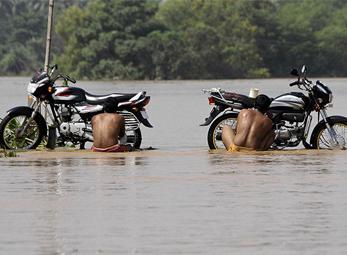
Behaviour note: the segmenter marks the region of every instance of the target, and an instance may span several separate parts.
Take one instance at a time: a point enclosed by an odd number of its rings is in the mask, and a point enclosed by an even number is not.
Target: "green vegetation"
[[[0,75],[12,75],[29,74],[43,66],[44,60],[48,5],[48,1],[44,0],[0,0]],[[74,3],[82,6],[85,0],[76,0],[72,1],[66,0],[59,0],[55,5],[57,15]],[[58,39],[53,42],[54,51],[57,55],[64,51],[60,40]],[[53,38],[59,38],[56,34]]]
[[[55,31],[53,43],[53,61],[59,64],[61,70],[79,79],[217,79],[287,76],[291,68],[306,64],[310,69],[312,75],[347,76],[347,43],[347,2],[343,0],[216,0],[136,0],[132,1],[126,0],[65,0],[56,2],[55,15]],[[0,0],[0,75],[19,74],[27,74],[43,65],[45,44],[47,7],[47,0]]]
[[[9,151],[4,149],[0,149],[0,158],[3,157],[17,157],[17,155],[16,151],[11,150]]]

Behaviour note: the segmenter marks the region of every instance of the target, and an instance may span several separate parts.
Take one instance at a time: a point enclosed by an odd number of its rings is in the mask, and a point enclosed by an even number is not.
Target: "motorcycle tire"
[[[132,145],[133,148],[138,149],[140,148],[142,140],[142,134],[140,128],[130,131],[128,131],[126,132],[127,136],[127,143],[131,145]]]
[[[19,137],[16,137],[19,127],[23,125],[24,121],[26,121],[31,117],[32,111],[28,110],[22,110],[18,109],[11,112],[4,118],[0,124],[0,144],[6,149],[14,150],[21,149],[35,149],[40,144],[42,140],[47,134],[47,129],[46,124],[44,120],[41,115],[37,114],[33,120],[32,120],[23,136]]]
[[[227,113],[220,116],[212,122],[212,123],[208,131],[207,141],[208,141],[209,148],[212,150],[225,148],[222,141],[222,129],[225,124],[230,124],[233,128],[236,127],[236,121],[238,114],[239,113]]]
[[[324,121],[320,121],[316,126],[312,132],[310,142],[314,150],[315,149],[332,149],[332,148],[329,142],[330,138],[327,128],[327,127]],[[340,145],[344,147],[340,149],[346,149],[347,144],[347,118],[342,116],[332,116],[327,118],[328,122],[335,131],[337,135],[337,139]]]

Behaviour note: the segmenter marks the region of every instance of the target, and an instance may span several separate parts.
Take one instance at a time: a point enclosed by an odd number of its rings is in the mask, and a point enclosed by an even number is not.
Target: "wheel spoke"
[[[11,119],[8,122],[5,126],[3,133],[3,138],[5,143],[8,148],[15,149],[20,149],[31,148],[36,142],[39,137],[39,130],[38,123],[33,119],[26,128],[25,132],[19,136],[23,127],[28,119],[28,117],[24,115],[18,115],[20,116],[15,116]]]
[[[230,125],[234,130],[236,127],[236,123],[237,123],[235,118],[227,118],[219,123],[216,127],[213,133],[213,142],[216,149],[220,149],[224,148],[224,145],[222,141],[222,130],[225,125]]]
[[[340,147],[345,148],[346,148],[346,143],[347,139],[346,134],[347,125],[342,123],[337,123],[332,126],[332,127],[334,131],[336,134],[336,138],[338,142]],[[331,141],[330,135],[327,129],[325,127],[318,136],[318,148],[321,149],[333,149],[332,144],[331,146],[330,139]]]

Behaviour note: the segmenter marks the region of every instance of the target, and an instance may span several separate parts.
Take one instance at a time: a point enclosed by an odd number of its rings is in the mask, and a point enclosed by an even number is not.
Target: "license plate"
[[[145,110],[141,110],[141,114],[144,119],[148,119],[148,116],[146,111]]]

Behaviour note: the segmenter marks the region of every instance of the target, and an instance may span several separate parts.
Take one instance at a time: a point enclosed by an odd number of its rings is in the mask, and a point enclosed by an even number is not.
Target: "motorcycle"
[[[32,78],[27,87],[28,94],[32,101],[29,106],[23,106],[15,107],[7,111],[6,115],[0,123],[0,144],[7,149],[35,149],[43,140],[51,134],[55,138],[58,145],[63,146],[70,142],[74,145],[79,145],[83,150],[86,142],[93,142],[91,120],[93,116],[105,112],[113,112],[122,115],[125,119],[126,143],[131,145],[135,148],[140,148],[142,140],[142,136],[140,128],[140,124],[150,128],[152,127],[148,120],[148,116],[144,107],[150,102],[150,96],[147,96],[145,91],[134,93],[114,93],[106,95],[93,95],[78,87],[69,87],[68,82],[76,83],[76,80],[66,75],[58,73],[58,65],[50,67],[49,72],[39,71]],[[62,85],[57,85],[59,79],[62,81]]]
[[[290,87],[296,86],[307,94],[300,92],[289,92],[273,98],[269,107],[267,114],[272,120],[275,133],[276,134],[272,149],[280,149],[298,146],[301,142],[306,149],[346,149],[346,140],[347,118],[343,116],[328,116],[326,109],[330,106],[333,98],[331,90],[325,85],[319,81],[313,82],[307,79],[307,67],[303,66],[300,74],[297,69],[292,69],[291,74],[297,77],[297,80],[289,84]],[[209,104],[214,105],[209,116],[201,126],[206,126],[210,125],[207,137],[209,148],[214,149],[224,148],[222,141],[222,129],[225,124],[231,125],[234,130],[236,127],[238,114],[242,109],[253,108],[255,99],[246,95],[230,92],[217,88],[213,88],[208,90],[204,89],[203,92],[209,94]],[[310,140],[307,139],[309,134],[312,120],[312,114],[315,110],[318,114],[318,122],[312,130]]]

